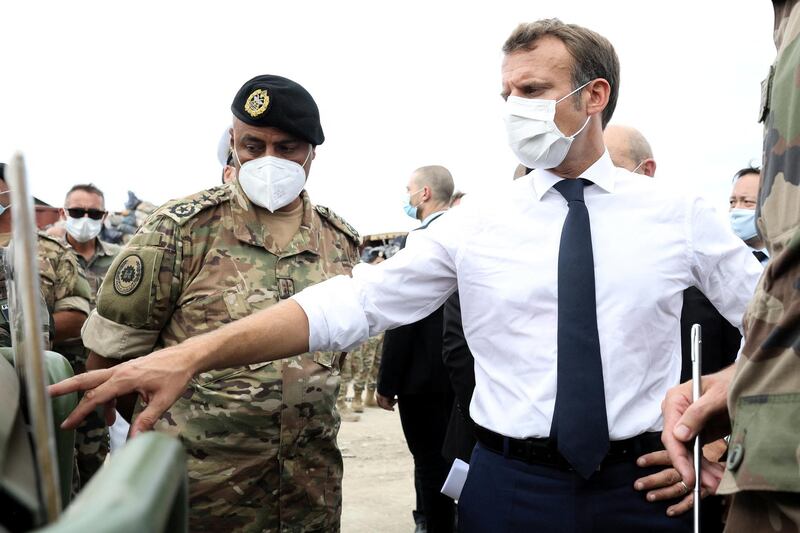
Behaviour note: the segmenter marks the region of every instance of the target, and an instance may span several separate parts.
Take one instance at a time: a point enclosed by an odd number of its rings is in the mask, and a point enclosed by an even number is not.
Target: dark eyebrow
[[[244,143],[248,142],[252,143],[256,143],[265,144],[265,142],[261,139],[257,137],[253,136],[249,134],[245,134],[241,139],[241,142]]]

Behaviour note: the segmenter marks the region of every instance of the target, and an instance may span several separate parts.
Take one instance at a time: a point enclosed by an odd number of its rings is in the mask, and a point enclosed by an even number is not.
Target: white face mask
[[[589,81],[558,100],[532,99],[509,96],[506,102],[504,114],[509,144],[520,162],[529,168],[550,169],[560,165],[565,158],[575,137],[581,133],[588,123],[591,117],[589,117],[581,128],[571,136],[565,136],[555,124],[556,105],[590,83]]]
[[[265,156],[241,164],[234,146],[233,155],[240,167],[238,173],[239,182],[244,192],[253,203],[272,212],[286,206],[299,196],[305,184],[306,178],[304,167],[311,155],[314,146],[310,146],[308,154],[302,166],[293,161],[271,156]]]
[[[79,218],[67,217],[65,227],[70,236],[78,242],[84,243],[97,237],[102,230],[103,220],[94,220],[86,216]]]

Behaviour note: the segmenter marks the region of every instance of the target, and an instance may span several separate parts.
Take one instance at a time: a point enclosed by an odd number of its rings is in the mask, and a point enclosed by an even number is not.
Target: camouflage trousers
[[[162,418],[156,426],[157,430],[179,437],[187,450],[190,500],[190,530],[194,532],[278,532],[282,533],[337,532],[340,528],[342,459],[335,440],[341,420],[334,406],[340,377],[332,370],[333,360],[321,357],[301,356],[272,363],[203,373],[195,378],[186,393]]]
[[[725,529],[725,533],[800,533],[800,493],[743,491],[734,494]]]
[[[110,438],[108,429],[103,418],[102,409],[98,409],[88,415],[77,429],[75,435],[75,444],[77,464],[81,487],[85,486],[103,464],[110,449]]]
[[[352,381],[355,395],[360,395],[364,389],[375,390],[377,382],[383,339],[383,332],[381,334],[373,337],[348,354],[341,372],[342,386],[339,397],[344,398],[348,384]]]
[[[76,491],[86,485],[103,464],[110,450],[110,439],[109,432],[103,417],[103,409],[100,408],[89,414],[76,430],[75,437],[75,445],[78,480],[78,485],[72,488]],[[74,345],[63,346],[59,348],[70,363],[76,375],[85,372],[86,358],[87,352],[80,342]]]

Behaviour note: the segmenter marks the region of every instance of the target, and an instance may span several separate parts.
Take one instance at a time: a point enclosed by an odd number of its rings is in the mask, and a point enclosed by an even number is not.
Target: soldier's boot
[[[367,407],[378,407],[376,397],[376,393],[375,389],[368,388],[366,391],[366,398],[364,404]]]
[[[356,422],[360,420],[360,415],[354,413],[347,404],[343,398],[338,399],[336,404],[342,421],[351,422]]]
[[[363,390],[354,390],[354,397],[352,403],[352,408],[354,412],[359,413],[364,413],[364,405],[362,399],[363,394]]]

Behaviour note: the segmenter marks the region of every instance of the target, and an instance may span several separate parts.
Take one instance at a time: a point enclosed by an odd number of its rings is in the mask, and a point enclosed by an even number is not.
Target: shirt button
[[[740,465],[743,459],[744,453],[744,447],[741,443],[737,443],[730,449],[728,457],[726,466],[727,470],[732,471],[736,471]]]

